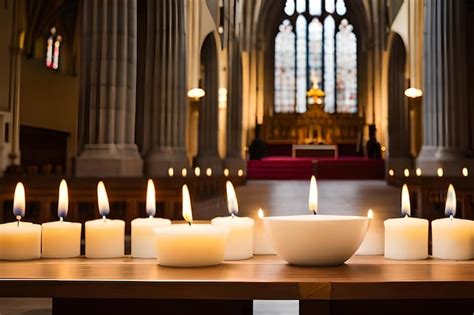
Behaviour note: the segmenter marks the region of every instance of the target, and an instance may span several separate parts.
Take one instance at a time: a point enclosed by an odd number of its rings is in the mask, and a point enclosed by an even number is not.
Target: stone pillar
[[[224,164],[233,174],[237,172],[237,169],[246,169],[246,164],[242,154],[242,63],[240,49],[238,39],[231,35],[230,42],[228,49],[228,94],[227,113],[226,144],[226,156]]]
[[[80,95],[79,132],[80,154],[76,162],[76,176],[81,177],[128,177],[141,176],[143,172],[143,163],[135,143],[136,80],[137,52],[137,0],[129,0],[105,1],[100,0],[89,0],[83,2],[82,16],[82,39]]]
[[[145,136],[144,148],[146,153],[145,164],[145,173],[150,176],[167,176],[169,166],[178,169],[188,166],[185,143],[187,110],[188,103],[186,95],[186,62],[185,29],[185,1],[179,0],[148,0],[147,4],[148,20],[145,75],[145,120],[143,128],[149,132]]]
[[[388,81],[389,85],[388,92],[388,114],[389,112],[388,129],[389,133],[388,140],[389,145],[388,150],[389,155],[388,159],[387,168],[394,169],[397,175],[402,174],[405,168],[410,169],[413,161],[410,152],[410,121],[409,104],[404,92],[407,87],[407,81],[405,76],[406,62],[406,51],[401,37],[397,33],[393,37],[390,51]]]
[[[222,162],[218,154],[218,67],[217,48],[213,32],[205,40],[202,48],[201,55],[202,79],[203,87],[206,93],[199,103],[200,108],[199,113],[198,151],[197,160],[197,165],[203,169],[211,167],[214,174],[222,174]]]
[[[459,175],[463,166],[467,148],[468,124],[467,105],[466,67],[465,24],[465,1],[426,0],[425,2],[424,65],[423,126],[423,145],[417,160],[417,166],[421,168],[424,174],[429,175],[435,174],[438,167],[443,167],[445,175]]]

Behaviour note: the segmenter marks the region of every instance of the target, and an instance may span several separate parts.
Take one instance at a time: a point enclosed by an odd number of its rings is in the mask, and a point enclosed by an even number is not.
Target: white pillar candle
[[[97,188],[99,212],[101,213],[102,219],[87,221],[85,225],[85,237],[86,249],[85,256],[88,258],[112,258],[124,256],[124,246],[125,224],[124,220],[111,220],[106,217],[110,211],[108,199],[104,184],[100,181]]]
[[[226,186],[228,210],[231,215],[227,217],[218,217],[211,220],[211,224],[217,226],[222,226],[230,228],[229,237],[226,247],[224,259],[227,260],[242,260],[251,258],[253,255],[253,241],[254,220],[247,217],[237,217],[238,209],[238,204],[234,188],[231,182],[227,181]]]
[[[254,229],[254,246],[253,244],[254,252],[253,250],[254,255],[274,255],[275,253],[269,241],[264,229],[263,222],[264,213],[262,209],[259,209],[256,217],[254,221],[255,222]]]
[[[446,202],[445,213],[450,218],[439,219],[432,221],[432,256],[436,258],[455,260],[468,260],[472,258],[473,254],[473,245],[472,222],[469,220],[458,219],[454,218],[456,211],[456,194],[453,186],[449,185]]]
[[[226,242],[229,230],[226,228],[213,226],[208,224],[192,224],[193,219],[189,192],[187,186],[183,185],[182,191],[183,199],[183,217],[189,224],[180,224],[155,228],[154,230],[155,238],[155,244],[157,261],[159,265],[174,267],[198,267],[216,265],[223,262]]]
[[[67,222],[63,220],[66,217],[68,209],[68,192],[66,180],[62,180],[60,184],[59,190],[58,211],[59,221],[44,223],[42,226],[42,257],[47,258],[68,258],[80,256],[81,230],[83,226],[79,223]]]
[[[402,213],[406,216],[403,218],[388,219],[384,221],[385,231],[385,257],[390,259],[403,260],[415,260],[426,259],[428,256],[428,220],[424,219],[414,218],[409,217],[410,213],[410,204],[408,188],[405,184],[402,189]]]
[[[155,188],[152,180],[149,178],[147,185],[146,210],[149,217],[147,218],[140,218],[134,219],[131,223],[131,253],[132,257],[141,258],[156,258],[153,229],[160,226],[167,226],[171,224],[171,220],[159,218],[154,218],[156,211],[156,203]]]
[[[13,212],[18,221],[0,225],[0,260],[27,260],[40,258],[41,254],[41,226],[39,225],[20,221],[25,214],[25,192],[23,184],[20,181],[16,186],[14,196]]]

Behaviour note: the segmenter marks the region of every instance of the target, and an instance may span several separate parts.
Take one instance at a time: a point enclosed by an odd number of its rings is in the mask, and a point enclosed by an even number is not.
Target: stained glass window
[[[286,0],[284,11],[286,15],[275,38],[275,112],[293,112],[302,113],[306,111],[308,105],[313,105],[314,99],[306,96],[309,88],[320,88],[325,92],[324,103],[324,110],[329,113],[357,113],[357,39],[352,26],[345,15],[347,14],[347,8],[344,0]]]
[[[279,31],[275,39],[275,102],[274,104],[276,112],[295,112],[295,82],[296,78],[295,65],[295,35],[292,30],[292,26],[289,20],[284,20],[280,26]]]
[[[336,52],[337,68],[336,81],[337,105],[338,103],[337,110],[339,112],[353,113],[357,112],[357,42],[355,34],[353,32],[353,28],[346,19],[343,19],[339,26],[339,31],[336,36]]]
[[[47,68],[58,69],[59,67],[60,48],[61,44],[62,38],[61,36],[57,34],[56,29],[55,27],[51,27],[50,34],[47,40],[46,60],[45,60]]]

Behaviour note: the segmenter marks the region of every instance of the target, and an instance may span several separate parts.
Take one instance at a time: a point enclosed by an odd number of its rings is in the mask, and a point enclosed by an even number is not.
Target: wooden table
[[[290,266],[275,256],[260,256],[246,261],[225,263],[219,266],[203,268],[170,268],[157,266],[154,260],[122,259],[98,260],[80,258],[64,260],[45,259],[25,262],[0,262],[0,297],[53,297],[53,314],[107,314],[113,310],[114,314],[150,314],[158,310],[163,314],[251,314],[253,299],[272,300],[300,300],[300,314],[411,314],[409,310],[433,314],[445,314],[449,308],[451,314],[474,314],[474,261],[454,262],[431,259],[424,261],[404,262],[387,260],[379,256],[355,256],[341,267],[311,268]],[[453,306],[459,313],[452,311]]]

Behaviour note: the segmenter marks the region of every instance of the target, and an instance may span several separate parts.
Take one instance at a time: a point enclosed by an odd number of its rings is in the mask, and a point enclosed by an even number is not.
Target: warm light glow
[[[452,184],[450,184],[448,188],[446,200],[445,209],[445,215],[448,216],[452,216],[454,217],[456,213],[456,194],[454,188]]]
[[[229,175],[229,171],[227,168],[223,170],[225,171],[223,172],[225,177],[228,177]]]
[[[410,199],[408,187],[405,183],[402,188],[401,205],[401,211],[402,215],[406,216],[410,216],[411,212]]]
[[[99,212],[102,217],[106,217],[109,214],[110,210],[108,198],[104,183],[100,180],[97,187],[97,190],[98,202]]]
[[[187,94],[188,98],[195,100],[198,100],[204,96],[205,96],[205,91],[203,89],[199,88],[194,88],[190,90],[189,90]]]
[[[417,168],[415,172],[417,176],[421,176],[422,174],[422,172],[420,168]]]
[[[227,203],[229,213],[233,216],[237,215],[238,213],[238,204],[236,195],[235,190],[233,184],[229,181],[226,182]]]
[[[404,91],[405,96],[411,98],[417,98],[422,96],[423,94],[422,90],[418,89],[419,88],[410,87]]]
[[[212,169],[211,168],[207,168],[206,171],[206,175],[208,176],[212,176]]]
[[[219,34],[223,34],[224,30],[223,26],[219,26],[218,28],[218,32]]]
[[[219,109],[226,109],[227,105],[227,89],[225,88],[219,88],[218,95],[218,105]]]
[[[24,217],[25,213],[25,190],[23,185],[22,182],[18,182],[15,188],[14,196],[13,209],[13,214],[17,217]]]
[[[405,177],[409,177],[410,175],[410,171],[408,169],[404,169],[404,175]]]
[[[468,172],[469,173],[467,168],[465,166],[462,170],[462,175],[466,177],[468,176]]]
[[[389,169],[388,173],[390,177],[391,176],[394,176],[394,172],[393,169]]]
[[[317,213],[318,209],[318,192],[316,179],[314,175],[311,177],[310,184],[310,188],[308,204],[309,206],[309,211],[310,211],[315,214]]]
[[[58,217],[63,218],[67,217],[69,199],[68,198],[68,187],[66,182],[63,178],[60,183],[59,189],[58,210]]]
[[[262,208],[259,208],[258,211],[258,216],[260,219],[264,218],[264,212]]]
[[[442,168],[438,168],[437,171],[437,172],[438,177],[443,177],[444,173],[444,172]]]
[[[170,167],[168,170],[168,173],[169,177],[173,177],[174,175],[174,169]]]
[[[384,152],[386,151],[386,147],[385,146],[381,146],[381,151]]]
[[[146,205],[146,213],[151,217],[155,216],[156,210],[156,194],[155,187],[153,181],[154,180],[148,179],[147,186]]]
[[[242,177],[244,173],[245,172],[241,169],[239,169],[237,174],[238,174],[239,177]]]
[[[183,168],[181,173],[182,177],[186,177],[187,175],[187,169],[185,168]]]
[[[373,219],[373,210],[371,209],[369,209],[367,213],[367,217],[370,219]]]
[[[192,210],[190,196],[189,191],[187,185],[183,185],[182,188],[182,215],[185,221],[190,224],[193,222]]]
[[[194,170],[195,176],[199,177],[201,175],[201,171],[199,167],[196,167]]]

